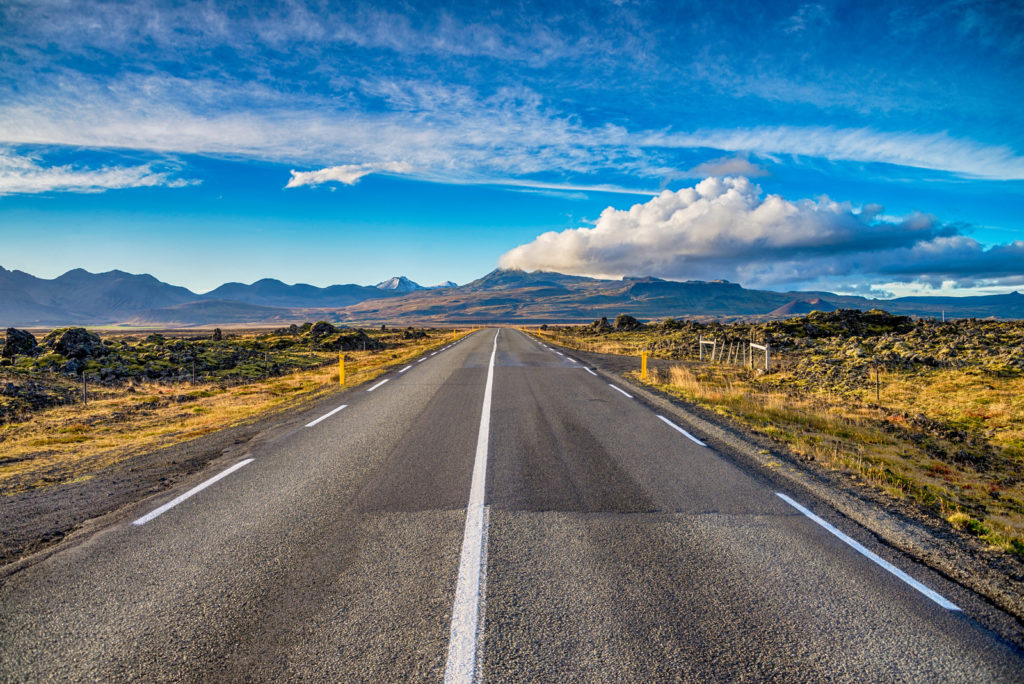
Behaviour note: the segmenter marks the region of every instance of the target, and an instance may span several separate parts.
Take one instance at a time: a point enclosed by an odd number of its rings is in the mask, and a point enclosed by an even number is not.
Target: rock
[[[72,375],[76,375],[82,372],[86,365],[78,358],[73,358],[60,368],[61,372]]]
[[[626,314],[619,314],[615,320],[614,329],[617,331],[631,331],[640,329],[644,326],[635,318]]]
[[[6,340],[0,357],[11,358],[17,354],[24,355],[32,353],[37,345],[36,338],[29,332],[13,328],[8,328],[6,332]]]
[[[612,330],[612,327],[609,323],[607,317],[603,317],[599,320],[595,320],[590,326],[590,329],[595,332],[608,332]]]
[[[105,356],[109,351],[98,335],[89,332],[83,328],[70,328],[62,333],[54,345],[55,351],[70,359],[81,359]]]
[[[312,326],[309,331],[310,336],[315,339],[336,333],[337,329],[331,324],[325,321],[319,321]]]

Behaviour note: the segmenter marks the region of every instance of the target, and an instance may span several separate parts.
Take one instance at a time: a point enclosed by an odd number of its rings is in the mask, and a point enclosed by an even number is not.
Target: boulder
[[[595,332],[607,332],[612,330],[612,326],[610,325],[606,317],[602,317],[600,320],[596,320],[590,325],[590,329]]]
[[[109,351],[98,335],[89,332],[83,328],[69,328],[61,334],[54,345],[54,350],[69,359],[81,359],[105,356]]]
[[[29,332],[13,328],[8,328],[6,332],[6,340],[0,357],[11,358],[16,355],[23,355],[32,353],[37,345],[36,338]]]
[[[614,329],[617,331],[631,331],[640,329],[644,326],[635,318],[626,314],[619,314],[615,320]]]
[[[328,335],[333,334],[338,331],[333,325],[325,321],[319,321],[312,326],[309,331],[310,336],[315,339]]]

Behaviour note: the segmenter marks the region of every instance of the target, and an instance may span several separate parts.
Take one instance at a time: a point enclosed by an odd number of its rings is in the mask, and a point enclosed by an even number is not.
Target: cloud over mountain
[[[1024,241],[988,248],[962,234],[964,226],[942,224],[929,215],[916,214],[897,222],[878,219],[883,207],[870,204],[861,209],[826,198],[791,201],[777,195],[762,196],[760,188],[744,177],[708,178],[694,186],[674,192],[666,190],[648,202],[623,210],[607,207],[594,226],[547,233],[502,255],[501,267],[607,277],[644,274],[674,279],[727,279],[758,287],[828,286],[849,288],[869,277],[877,282],[915,282],[933,286],[952,281],[961,286],[996,284],[1012,285],[1023,281]]]

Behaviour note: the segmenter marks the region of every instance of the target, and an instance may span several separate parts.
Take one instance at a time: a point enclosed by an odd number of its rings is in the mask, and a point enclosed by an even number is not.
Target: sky
[[[143,272],[202,293],[224,282],[274,277],[286,282],[371,284],[401,274],[427,286],[448,279],[464,284],[499,266],[614,278],[650,275],[678,280],[726,279],[751,287],[881,295],[1008,293],[1024,284],[1024,5],[1014,0],[901,2],[486,2],[95,2],[91,0],[0,0],[0,266],[51,278],[73,268]]]

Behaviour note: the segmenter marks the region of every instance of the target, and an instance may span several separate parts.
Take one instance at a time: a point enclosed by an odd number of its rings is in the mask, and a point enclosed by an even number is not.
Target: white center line
[[[682,434],[694,442],[701,446],[707,446],[705,443],[695,437],[687,431],[659,414],[657,417],[668,425]]]
[[[411,364],[409,365],[399,371],[399,374],[403,373],[409,370],[412,366]]]
[[[367,392],[371,392],[388,382],[390,378],[383,380],[366,390]]]
[[[609,382],[609,386],[627,397],[631,399],[634,398],[629,394],[620,388],[610,383]]]
[[[776,492],[778,496],[816,523],[861,554],[915,589],[940,606],[951,611],[960,611],[961,609],[944,597],[908,575],[872,552],[855,540],[845,534],[823,519],[781,492]]]
[[[316,425],[327,418],[335,414],[344,409],[348,405],[341,405],[322,416],[314,420],[309,423],[307,423],[305,427],[312,427]]]
[[[594,371],[588,368],[584,368],[587,372],[596,377],[597,375]]]
[[[214,483],[256,459],[248,458],[237,463],[211,478],[191,489],[174,499],[131,523],[136,526],[143,525],[186,500]]]
[[[465,527],[452,617],[448,655],[445,674],[445,684],[454,683],[471,684],[475,682],[478,652],[482,650],[482,641],[478,646],[478,636],[482,632],[483,616],[481,606],[482,581],[486,571],[483,565],[486,552],[484,548],[486,513],[484,502],[491,405],[495,360],[499,330],[495,337],[484,392],[469,502],[467,507]]]

